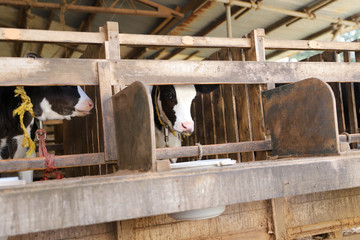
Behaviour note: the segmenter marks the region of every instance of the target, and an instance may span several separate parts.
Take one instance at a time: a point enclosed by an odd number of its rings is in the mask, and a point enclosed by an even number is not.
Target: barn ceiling
[[[265,28],[266,38],[279,39],[313,39],[327,41],[333,41],[338,36],[346,32],[359,28],[360,12],[360,0],[218,0],[152,0],[117,0],[113,1],[102,0],[0,0],[0,27],[14,28],[83,31],[97,32],[107,21],[114,21],[119,23],[120,32],[127,33],[171,35],[209,36],[224,37],[231,35],[233,37],[241,37],[256,28]],[[70,58],[79,58],[86,47],[82,45],[0,42],[0,57],[11,57],[23,56],[26,52],[33,51],[38,53],[45,57]],[[203,59],[218,49],[205,49],[155,48],[138,48],[122,47],[121,52],[123,58],[174,59]],[[274,60],[292,54],[288,52],[270,51],[266,54],[268,59]],[[226,23],[226,8],[231,16],[231,26]]]

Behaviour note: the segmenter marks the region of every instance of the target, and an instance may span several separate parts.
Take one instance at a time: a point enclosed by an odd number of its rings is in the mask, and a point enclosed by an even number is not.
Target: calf
[[[191,134],[194,129],[194,122],[191,116],[191,104],[197,93],[208,93],[216,89],[219,85],[163,85],[161,86],[153,86],[151,92],[154,110],[156,145],[157,148],[172,147],[180,147],[181,145],[180,134]],[[170,160],[176,162],[176,157]]]
[[[30,98],[33,105],[34,118],[27,111],[24,116],[24,124],[29,135],[34,139],[37,126],[34,121],[39,121],[59,119],[69,119],[76,116],[85,116],[89,114],[94,105],[92,101],[79,86],[32,86],[28,87],[24,87],[25,92]],[[13,112],[21,103],[20,97],[15,97],[15,87],[0,87],[0,159],[10,159],[25,158],[27,149],[21,145],[25,135],[20,127],[19,115],[13,116]],[[32,53],[25,56],[27,57],[41,57],[33,53]],[[26,176],[27,181],[31,181],[33,177]],[[24,171],[29,173],[32,176],[32,171]]]

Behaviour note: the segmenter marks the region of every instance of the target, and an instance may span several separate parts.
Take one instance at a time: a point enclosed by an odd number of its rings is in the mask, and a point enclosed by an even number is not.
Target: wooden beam
[[[163,84],[188,84],[199,83],[250,84],[283,83],[290,83],[305,79],[311,76],[329,82],[359,82],[358,74],[360,63],[330,63],[326,62],[312,63],[300,62],[296,63],[290,62],[283,63],[277,62],[244,62],[234,61],[230,62],[226,61],[187,61],[137,60],[123,60],[117,63],[113,62],[112,67],[116,81],[112,84],[121,84],[128,85],[135,81],[141,81],[146,84],[150,85]],[[136,71],[136,76],[132,73]]]
[[[236,38],[238,39],[232,39],[221,37],[204,37],[182,36],[164,36],[152,35],[130,34],[124,34],[120,33],[119,36],[120,45],[133,46],[158,46],[175,47],[186,47],[207,48],[230,47],[251,48],[249,39]]]
[[[275,49],[282,50],[280,49],[295,50],[315,50],[320,51],[325,50],[338,51],[345,50],[352,51],[356,51],[360,50],[360,43],[358,42],[327,42],[312,40],[283,40],[265,39],[264,41],[266,50],[267,49]]]
[[[89,32],[62,31],[46,30],[24,29],[4,28],[0,28],[0,40],[13,41],[41,42],[50,43],[52,42],[57,43],[70,43],[74,44],[77,43],[82,44],[80,43],[87,44],[102,44],[105,40],[105,35],[101,33]]]
[[[165,17],[175,16],[180,18],[185,16],[181,13],[171,9],[164,6],[159,5],[156,11],[145,10],[135,9],[110,8],[105,7],[89,6],[83,5],[67,4],[64,6],[58,3],[43,2],[31,1],[9,0],[0,0],[0,5],[21,6],[29,6],[33,8],[54,9],[59,10],[65,7],[66,11],[70,11],[90,13],[100,13],[115,14],[132,15],[136,15],[154,17]]]
[[[67,167],[86,166],[105,164],[104,157],[104,153],[93,153],[89,154],[68,155],[64,156],[55,156],[55,163],[56,167],[61,168]],[[0,172],[13,172],[23,170],[46,169],[45,160],[44,156],[30,159],[29,158],[9,160],[0,160]]]
[[[39,59],[21,58],[0,58],[0,64],[3,70],[0,75],[4,78],[0,80],[0,85],[4,86],[21,85],[94,85],[98,85],[97,66],[97,62],[102,60],[78,59],[47,59],[43,58]]]
[[[122,33],[118,35],[120,45],[131,46],[183,47],[204,48],[220,48],[229,47],[249,49],[251,46],[250,39],[242,38],[232,38],[188,36],[166,36],[134,34],[124,34]],[[63,31],[57,31],[26,29],[18,29],[0,28],[0,41],[19,41],[56,43],[89,44],[103,44],[107,37],[102,33]],[[264,38],[264,45],[266,49],[293,50],[312,50],[349,51],[360,51],[360,42],[327,42],[311,40],[282,40],[268,39]]]
[[[0,73],[0,85],[5,86],[22,85],[26,86],[47,85],[98,85],[97,62],[108,61],[111,66],[111,71],[114,76],[112,85],[129,85],[136,81],[141,81],[147,85],[166,84],[192,84],[196,83],[205,84],[219,83],[228,84],[255,84],[278,83],[290,83],[305,79],[311,76],[327,82],[359,82],[360,63],[305,62],[246,62],[234,61],[230,62],[226,61],[192,61],[130,60],[104,60],[82,59],[36,59],[14,58],[0,58],[0,65],[3,69]],[[136,75],[132,74],[136,71]]]
[[[179,147],[177,148],[160,148],[156,149],[156,159],[165,159],[179,157],[189,157],[198,156],[201,148],[204,156],[209,155],[222,154],[240,152],[265,151],[271,150],[271,140],[266,140],[262,141],[253,141],[233,143],[220,144],[208,145]]]
[[[116,175],[96,177],[86,177],[31,183],[26,185],[0,189],[0,236],[8,236],[40,231],[128,219],[225,205],[319,192],[350,188],[359,187],[360,177],[358,171],[360,164],[360,155],[346,157],[306,158],[297,160],[269,161],[239,164],[232,166],[217,168],[218,167],[194,170],[181,170],[161,173],[133,174],[128,175],[120,172]]]
[[[102,119],[103,128],[104,136],[104,146],[105,160],[109,161],[110,160],[116,160],[117,158],[116,148],[115,127],[113,110],[112,97],[111,74],[110,67],[108,62],[98,62],[99,82],[99,88],[101,101]]]

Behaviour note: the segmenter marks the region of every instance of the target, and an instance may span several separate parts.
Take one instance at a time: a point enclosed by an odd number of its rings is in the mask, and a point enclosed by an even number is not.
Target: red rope
[[[41,180],[57,179],[61,179],[65,176],[64,175],[57,171],[54,160],[55,155],[53,154],[48,154],[45,142],[46,136],[46,130],[42,129],[38,129],[36,132],[36,135],[39,141],[39,156],[41,157],[45,157],[46,159],[45,164],[46,168],[44,171],[44,176]]]

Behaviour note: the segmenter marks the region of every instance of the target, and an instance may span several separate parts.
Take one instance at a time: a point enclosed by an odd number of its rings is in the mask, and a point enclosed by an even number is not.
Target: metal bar
[[[63,6],[58,3],[49,3],[33,1],[28,1],[6,0],[0,0],[0,5],[24,6],[28,6],[36,8],[53,9],[62,9],[64,6],[67,11],[71,11],[91,13],[103,13],[116,14],[133,15],[137,15],[153,17],[165,17],[165,18],[174,16],[183,18],[184,14],[171,9],[167,8],[163,6],[156,11],[143,10],[133,9],[129,9],[111,8],[91,6],[79,5],[70,5],[70,4]]]
[[[225,4],[226,10],[226,14],[227,30],[227,37],[232,38],[232,29],[231,14],[231,5],[229,4]]]
[[[237,0],[211,0],[213,1],[221,3],[235,5],[249,8],[253,8],[260,9],[268,11],[275,12],[291,16],[307,19],[313,20],[317,19],[318,20],[325,21],[333,23],[337,23],[350,26],[358,26],[358,23],[351,21],[347,20],[343,20],[338,18],[329,17],[324,15],[315,15],[302,12],[295,11],[277,8],[264,5],[263,4],[259,5],[252,5],[251,3]]]

